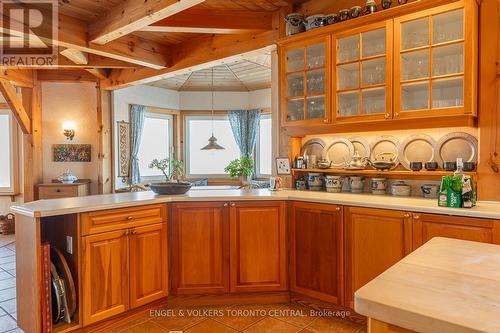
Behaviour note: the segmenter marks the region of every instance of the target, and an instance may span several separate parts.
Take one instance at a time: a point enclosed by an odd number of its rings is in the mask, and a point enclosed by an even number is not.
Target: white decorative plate
[[[411,170],[410,166],[410,162],[422,162],[423,165],[426,162],[431,162],[435,160],[435,147],[436,143],[433,138],[425,134],[417,134],[409,137],[403,141],[399,147],[399,158],[400,162],[406,169]]]
[[[323,150],[322,159],[325,159],[331,162],[331,168],[342,169],[348,166],[351,161],[354,154],[354,147],[350,140],[343,138],[336,139],[329,145]]]
[[[395,163],[393,168],[395,168],[399,165],[399,142],[395,137],[391,136],[384,135],[377,138],[373,143],[371,147],[371,151],[370,160],[373,161],[387,161],[391,160]]]
[[[361,137],[353,137],[349,138],[349,140],[353,144],[355,152],[358,151],[358,152],[361,157],[365,157],[370,158],[371,154],[371,148],[367,140]]]
[[[478,140],[473,136],[464,132],[454,132],[446,135],[439,140],[436,146],[436,159],[442,166],[443,162],[455,162],[457,158],[462,158],[464,162],[477,162],[478,152]]]

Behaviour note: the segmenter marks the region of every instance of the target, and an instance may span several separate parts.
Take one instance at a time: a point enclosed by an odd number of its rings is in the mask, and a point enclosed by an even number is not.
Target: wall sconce
[[[63,128],[64,134],[67,138],[67,140],[73,140],[73,139],[75,135],[75,123],[72,121],[65,121],[63,124]]]

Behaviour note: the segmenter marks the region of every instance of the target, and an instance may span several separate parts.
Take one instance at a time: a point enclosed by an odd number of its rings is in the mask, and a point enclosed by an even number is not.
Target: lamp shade
[[[213,135],[209,138],[208,142],[209,141],[208,145],[204,146],[206,147],[201,148],[201,150],[222,150],[226,149],[218,144],[217,145],[217,140]]]

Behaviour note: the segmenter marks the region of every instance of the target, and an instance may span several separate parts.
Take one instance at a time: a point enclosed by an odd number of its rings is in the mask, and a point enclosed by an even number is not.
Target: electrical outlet
[[[73,254],[73,238],[70,236],[66,236],[66,252],[69,254]]]

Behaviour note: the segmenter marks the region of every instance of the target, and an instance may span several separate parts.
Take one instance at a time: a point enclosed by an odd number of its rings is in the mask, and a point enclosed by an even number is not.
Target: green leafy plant
[[[252,159],[246,156],[243,156],[239,158],[241,159],[236,159],[232,161],[225,167],[224,171],[232,178],[236,178],[242,176],[248,177],[252,174],[254,167],[254,163]]]
[[[183,176],[184,174],[183,166],[182,161],[175,159],[171,159],[167,158],[162,160],[155,159],[150,163],[148,167],[152,169],[157,169],[161,171],[165,177],[167,182],[177,179]]]

